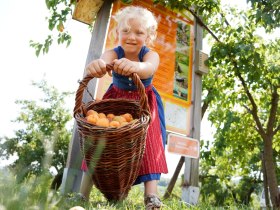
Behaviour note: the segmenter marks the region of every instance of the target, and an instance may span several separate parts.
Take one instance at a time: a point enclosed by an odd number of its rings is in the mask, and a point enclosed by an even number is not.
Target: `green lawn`
[[[106,200],[100,191],[95,188],[94,187],[91,193],[89,202],[82,201],[78,195],[74,193],[66,196],[62,196],[59,191],[53,191],[49,189],[51,181],[50,177],[46,176],[36,177],[38,178],[32,177],[23,183],[17,183],[16,177],[12,175],[6,169],[0,171],[0,210],[59,210],[61,209],[66,210],[76,206],[81,206],[88,210],[114,210],[118,209],[123,210],[139,210],[144,209],[143,200],[143,185],[133,186],[127,198],[123,201],[115,203],[111,203]],[[180,200],[181,190],[178,183],[177,183],[170,198],[163,201],[164,207],[163,209],[170,210],[176,210],[191,209],[196,210],[200,209],[215,210],[215,209],[219,210],[226,209],[230,210],[245,209],[255,209],[253,208],[240,206],[212,207],[206,204],[200,204],[196,206],[190,206]],[[165,191],[165,187],[160,186],[159,190],[161,197]]]

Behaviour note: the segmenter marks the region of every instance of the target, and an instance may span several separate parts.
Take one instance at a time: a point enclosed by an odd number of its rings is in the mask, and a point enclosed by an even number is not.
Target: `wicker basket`
[[[132,78],[140,95],[140,101],[136,101],[125,99],[107,99],[99,101],[93,101],[86,104],[82,104],[82,98],[84,90],[89,81],[94,77],[86,76],[81,83],[76,93],[76,102],[74,110],[74,116],[77,122],[77,128],[79,133],[81,150],[83,154],[91,174],[94,184],[104,195],[110,201],[118,201],[126,198],[130,189],[138,175],[145,147],[146,132],[150,122],[150,114],[145,89],[137,74],[131,74]],[[84,117],[88,109],[92,109],[98,112],[102,112],[106,114],[111,113],[118,115],[129,113],[136,119],[134,122],[118,128],[106,128],[93,125],[87,123]]]

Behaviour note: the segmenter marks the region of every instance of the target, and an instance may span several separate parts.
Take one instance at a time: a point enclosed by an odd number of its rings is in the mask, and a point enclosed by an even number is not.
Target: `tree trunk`
[[[264,159],[265,167],[267,178],[267,182],[269,187],[270,197],[272,202],[273,208],[276,208],[277,206],[277,202],[278,194],[279,194],[277,181],[276,174],[275,165],[273,159],[272,139],[273,138],[268,136],[265,140],[264,138]]]
[[[244,199],[243,197],[243,202],[245,205],[249,205],[251,198],[252,193],[255,191],[255,186],[252,186],[246,195]]]
[[[63,173],[61,172],[57,174],[54,178],[51,184],[51,189],[58,190],[62,182]]]
[[[262,151],[262,167],[263,179],[264,193],[265,197],[265,201],[266,207],[269,207],[270,206],[268,190],[267,179],[266,169],[265,165],[264,154]]]

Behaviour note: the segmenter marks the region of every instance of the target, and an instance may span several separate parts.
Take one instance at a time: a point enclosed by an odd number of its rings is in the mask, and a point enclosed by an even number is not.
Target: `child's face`
[[[128,26],[125,24],[121,24],[119,28],[118,27],[118,32],[119,44],[121,45],[124,50],[127,55],[128,53],[138,55],[138,54],[145,43],[147,39],[148,35],[147,36],[147,31],[141,24],[140,20],[136,19],[137,18],[128,20]]]

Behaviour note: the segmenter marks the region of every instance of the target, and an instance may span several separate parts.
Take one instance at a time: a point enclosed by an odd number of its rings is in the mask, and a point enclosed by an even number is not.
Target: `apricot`
[[[98,113],[96,111],[92,110],[88,110],[86,114],[86,116],[93,115],[98,115]]]
[[[64,31],[64,25],[63,24],[59,24],[58,29],[61,33],[62,32]]]
[[[124,126],[130,123],[128,122],[123,122],[119,125],[122,126]]]
[[[90,115],[86,117],[87,122],[91,124],[96,125],[97,121],[99,118],[95,115]]]
[[[107,117],[111,122],[115,116],[114,114],[110,113],[108,115],[107,113]]]
[[[133,120],[133,119],[132,115],[129,113],[125,113],[127,114],[123,114],[122,117],[124,117],[128,123],[129,122]]]
[[[79,206],[75,206],[69,209],[70,210],[85,210],[83,207]]]
[[[99,118],[96,123],[97,126],[105,127],[109,127],[109,120],[106,118]]]
[[[126,122],[126,119],[124,117],[120,116],[115,116],[113,119],[113,121],[118,121],[121,125],[122,122]]]
[[[120,122],[116,121],[111,121],[109,125],[111,127],[119,127],[120,126]]]
[[[99,118],[106,118],[106,115],[103,113],[98,113]]]

